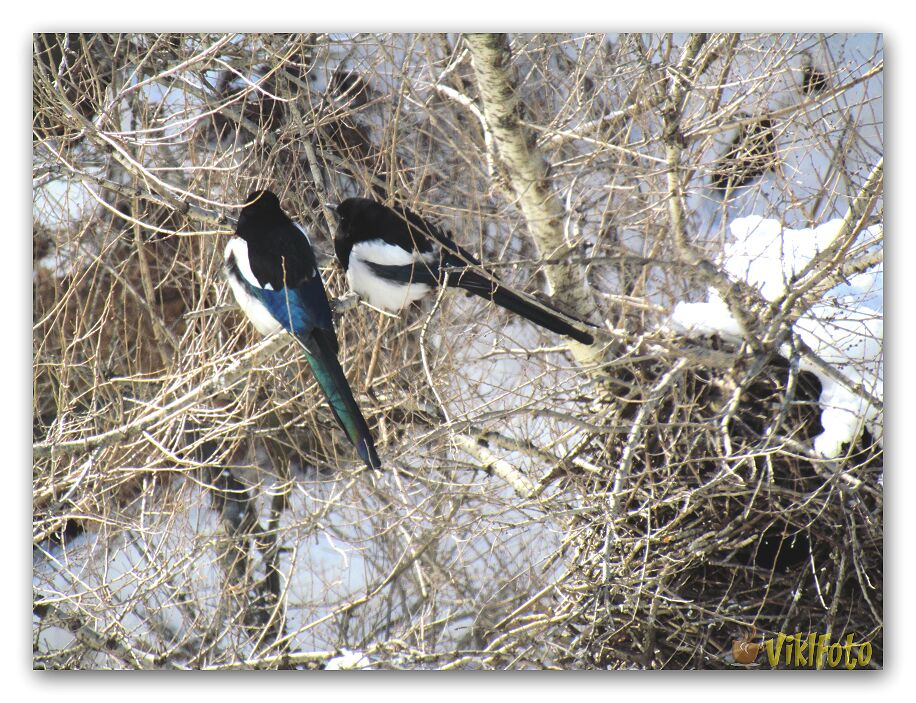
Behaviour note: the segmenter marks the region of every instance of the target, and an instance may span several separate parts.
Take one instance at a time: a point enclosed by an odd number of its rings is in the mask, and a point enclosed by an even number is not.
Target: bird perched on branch
[[[285,329],[297,340],[335,417],[367,466],[377,469],[380,463],[370,431],[353,396],[351,389],[337,358],[338,346],[329,303],[307,234],[284,213],[276,195],[267,189],[249,194],[239,217],[236,232],[225,248],[225,266],[230,286],[239,305],[258,331],[267,336]]]
[[[558,310],[529,296],[512,291],[497,279],[483,272],[479,261],[459,246],[441,230],[405,207],[390,208],[374,200],[363,198],[348,198],[336,207],[339,225],[335,240],[335,252],[352,289],[372,305],[385,310],[397,311],[422,298],[439,286],[457,287],[491,301],[550,331],[570,337],[583,344],[593,344],[593,335],[581,328],[590,324],[569,317]]]

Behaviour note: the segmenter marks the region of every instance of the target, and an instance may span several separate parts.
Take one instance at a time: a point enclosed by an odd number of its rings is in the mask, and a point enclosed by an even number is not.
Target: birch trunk
[[[521,211],[541,259],[563,260],[572,250],[563,233],[563,223],[567,213],[548,178],[548,163],[534,144],[534,138],[521,124],[518,94],[511,64],[511,51],[505,34],[467,34],[465,38],[472,54],[477,83],[487,127],[505,168],[518,206]],[[594,298],[586,284],[582,267],[570,264],[551,263],[543,265],[551,294],[561,306],[580,318],[594,322],[600,318]],[[568,348],[582,366],[594,366],[601,363],[603,356],[600,344],[584,345],[569,339]]]

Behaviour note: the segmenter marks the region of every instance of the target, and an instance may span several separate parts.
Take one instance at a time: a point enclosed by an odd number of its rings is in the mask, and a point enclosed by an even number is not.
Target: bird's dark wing
[[[333,332],[333,328],[330,307],[320,278],[316,276],[303,282],[296,288],[282,287],[276,290],[251,286],[249,291],[258,298],[278,322],[289,332],[296,335],[307,335],[314,329],[324,329]]]
[[[460,246],[449,236],[445,230],[422,218],[411,210],[402,207],[394,209],[405,231],[410,231],[411,239],[415,241],[423,241],[425,245],[424,251],[430,251],[429,241],[438,244],[444,253],[451,254],[458,262],[462,262],[466,265],[472,265],[481,266],[481,262],[468,251]]]
[[[296,287],[302,282],[319,276],[316,258],[304,232],[290,221],[285,224],[282,236],[271,237],[266,247],[249,247],[248,258],[253,273],[263,287],[269,284],[275,290],[285,287]]]
[[[303,350],[307,361],[335,417],[363,460],[370,468],[378,469],[381,465],[370,430],[361,412],[337,357],[338,344],[333,325],[330,307],[321,279],[316,270],[314,276],[305,278],[295,287],[282,287],[276,290],[254,286],[243,277],[248,292],[259,300],[282,326],[296,338]]]
[[[405,284],[424,284],[434,287],[444,284],[441,267],[437,264],[430,265],[422,261],[403,265],[381,264],[370,261],[364,262],[374,274],[385,280]]]
[[[596,326],[563,313],[552,306],[510,289],[496,277],[484,270],[479,260],[459,245],[440,228],[408,212],[403,215],[414,227],[421,229],[424,235],[438,244],[441,250],[439,266],[434,269],[427,267],[401,267],[401,271],[388,270],[382,275],[403,277],[409,275],[412,282],[444,284],[462,289],[489,300],[513,313],[517,314],[546,329],[575,339],[581,343],[589,345],[594,343],[593,335],[581,329],[570,321],[575,321],[590,328]],[[392,270],[397,267],[385,267]]]

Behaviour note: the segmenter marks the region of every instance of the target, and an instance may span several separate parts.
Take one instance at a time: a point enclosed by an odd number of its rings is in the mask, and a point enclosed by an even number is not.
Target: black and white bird
[[[337,358],[338,346],[329,303],[307,233],[282,212],[278,197],[268,189],[250,193],[239,217],[236,232],[225,248],[225,268],[232,291],[239,305],[257,330],[266,336],[284,329],[298,341],[335,417],[367,466],[377,469],[381,464],[369,429],[353,396],[351,389]]]
[[[497,279],[479,272],[480,263],[441,230],[405,207],[390,208],[374,200],[365,198],[348,198],[336,206],[339,221],[335,241],[336,256],[346,275],[351,288],[371,305],[389,311],[398,311],[421,299],[439,286],[457,287],[491,301],[550,331],[570,337],[583,344],[592,344],[595,338],[579,326],[592,326],[584,322],[575,323],[561,312],[542,302],[513,292]]]

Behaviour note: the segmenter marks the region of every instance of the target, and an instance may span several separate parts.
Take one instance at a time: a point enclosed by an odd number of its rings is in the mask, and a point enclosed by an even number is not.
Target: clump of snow
[[[676,331],[697,336],[707,336],[718,334],[726,339],[736,341],[741,338],[743,331],[741,326],[731,314],[727,306],[716,291],[710,289],[707,302],[697,303],[680,302],[676,306],[673,314],[669,321],[670,326]]]
[[[796,322],[794,328],[799,337],[823,360],[879,401],[883,403],[883,266],[879,264],[870,270],[855,275],[829,291]],[[831,244],[841,229],[842,220],[835,219],[814,228],[791,229],[772,219],[752,216],[734,220],[729,227],[733,239],[725,247],[719,263],[730,276],[759,289],[764,298],[774,302],[786,293],[793,280],[816,255]],[[875,405],[803,357],[800,366],[818,377],[823,387],[819,402],[822,408],[821,423],[825,431],[814,439],[814,450],[828,459],[838,457],[843,444],[851,443],[866,425],[877,441],[883,438],[881,412]],[[710,290],[706,303],[677,303],[668,325],[677,332],[695,335],[718,334],[727,340],[738,341],[744,332],[716,291]],[[882,225],[875,225],[861,232],[855,245],[864,248],[880,246]]]
[[[340,655],[329,659],[324,670],[345,670],[360,669],[362,670],[371,669],[370,662],[363,654],[346,649],[342,649]]]

